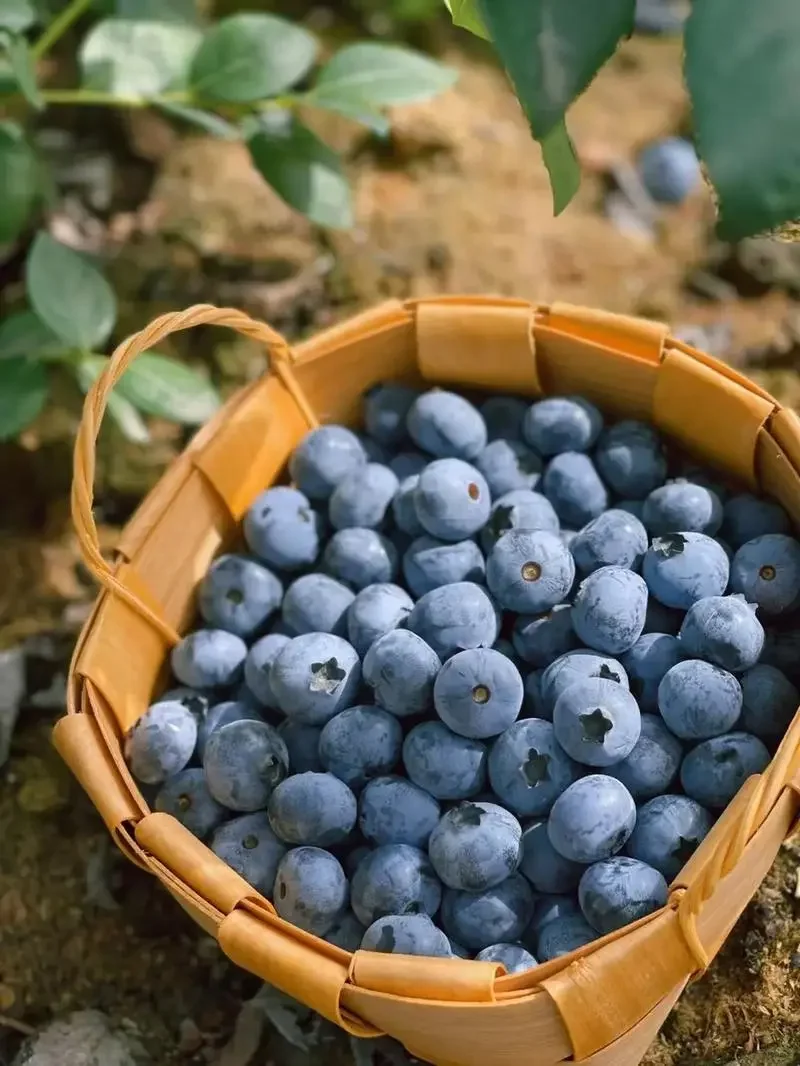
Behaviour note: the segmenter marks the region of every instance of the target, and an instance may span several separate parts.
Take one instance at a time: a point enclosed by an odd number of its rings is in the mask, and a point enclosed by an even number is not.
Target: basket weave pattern
[[[85,561],[104,588],[78,642],[71,670],[67,714],[56,726],[55,743],[128,858],[154,874],[234,962],[302,1001],[356,1036],[394,1035],[418,1058],[448,1066],[525,1063],[552,1066],[566,1059],[595,1066],[635,1066],[688,981],[704,972],[796,824],[800,800],[800,714],[765,773],[748,781],[672,885],[667,907],[635,924],[525,973],[505,976],[496,964],[342,951],[281,920],[268,902],[169,815],[150,812],[124,762],[120,741],[165,682],[169,650],[193,622],[195,588],[214,557],[234,541],[239,521],[257,494],[279,477],[295,444],[317,422],[357,420],[362,393],[373,383],[391,378],[528,395],[581,393],[615,416],[644,419],[744,487],[776,496],[800,528],[800,418],[734,370],[670,337],[661,324],[566,305],[534,306],[524,301],[469,297],[447,297],[405,303],[389,302],[291,349],[274,330],[234,310],[202,306],[163,316],[121,344],[87,397],[77,444],[71,509]],[[110,564],[101,556],[92,510],[96,439],[110,391],[133,359],[171,333],[202,324],[225,325],[264,344],[270,358],[270,372],[232,398],[165,474],[125,529]]]

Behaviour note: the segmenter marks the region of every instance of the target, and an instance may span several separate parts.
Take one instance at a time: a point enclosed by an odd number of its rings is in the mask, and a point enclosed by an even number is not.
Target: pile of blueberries
[[[329,424],[307,434],[290,458],[290,485],[270,487],[257,498],[242,523],[246,551],[217,558],[199,586],[201,628],[185,637],[171,655],[176,687],[151,706],[125,740],[128,763],[159,811],[171,813],[269,900],[282,918],[342,948],[493,960],[515,973],[573,950],[663,907],[672,881],[747,777],[765,769],[800,700],[782,630],[800,600],[800,547],[779,504],[747,494],[732,494],[711,475],[670,452],[651,425],[630,420],[606,425],[598,408],[578,396],[529,402],[501,395],[475,402],[446,390],[419,391],[392,382],[374,387],[364,398],[364,433]]]

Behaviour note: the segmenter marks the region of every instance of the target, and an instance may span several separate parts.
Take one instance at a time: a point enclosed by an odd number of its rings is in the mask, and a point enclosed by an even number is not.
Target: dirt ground
[[[100,239],[121,294],[124,328],[138,328],[154,313],[200,300],[243,305],[297,338],[378,299],[444,292],[492,292],[544,301],[560,299],[710,328],[720,353],[745,366],[790,400],[797,393],[796,297],[800,267],[794,252],[720,248],[711,239],[712,205],[706,190],[663,214],[653,235],[619,231],[603,213],[604,171],[653,137],[684,129],[688,118],[679,76],[680,48],[674,41],[636,39],[627,45],[575,109],[571,130],[590,171],[576,203],[554,220],[546,176],[515,101],[499,71],[473,51],[447,55],[463,72],[457,88],[438,101],[399,110],[392,139],[381,145],[344,123],[322,122],[324,135],[349,154],[359,220],[352,234],[321,234],[286,210],[253,173],[240,145],[178,139],[159,118],[137,115],[120,129],[127,155],[148,178],[139,200],[106,212]],[[156,1063],[217,1063],[242,1001],[258,984],[229,965],[168,897],[110,851],[99,819],[48,748],[48,730],[58,714],[64,662],[92,595],[68,523],[70,448],[78,414],[77,397],[67,396],[15,445],[0,446],[0,476],[5,489],[0,517],[0,648],[28,641],[29,693],[8,765],[0,772],[0,1065],[11,1056],[24,1030],[70,1009],[100,1008],[140,1039]],[[787,847],[708,975],[688,990],[645,1060],[652,1066],[725,1063],[744,1053],[778,1048],[788,1062],[800,1063],[800,848]],[[156,425],[154,446],[144,453],[108,433],[102,438],[98,511],[107,545],[184,438],[174,427]],[[209,365],[225,391],[260,372],[260,354],[249,345],[211,334],[173,349]],[[65,210],[60,221],[88,240],[86,220]],[[284,1061],[271,1043],[254,1062]]]

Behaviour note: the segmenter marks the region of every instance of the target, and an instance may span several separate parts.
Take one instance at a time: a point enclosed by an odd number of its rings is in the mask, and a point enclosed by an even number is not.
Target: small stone
[[[13,1066],[139,1066],[147,1061],[144,1052],[138,1041],[113,1028],[110,1019],[99,1011],[87,1010],[73,1013],[65,1018],[54,1021],[38,1034],[26,1041],[17,1057],[13,1062]]]

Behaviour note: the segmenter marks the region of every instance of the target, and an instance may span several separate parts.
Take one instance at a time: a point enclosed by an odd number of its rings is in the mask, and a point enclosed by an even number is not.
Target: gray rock
[[[100,1012],[91,1010],[77,1012],[53,1022],[38,1034],[27,1041],[14,1061],[12,1066],[144,1066],[147,1060],[142,1048],[133,1038],[113,1028],[110,1019]]]
[[[15,727],[21,703],[25,693],[25,658],[21,648],[14,648],[0,652],[0,768],[5,763],[8,757],[12,735]]]

